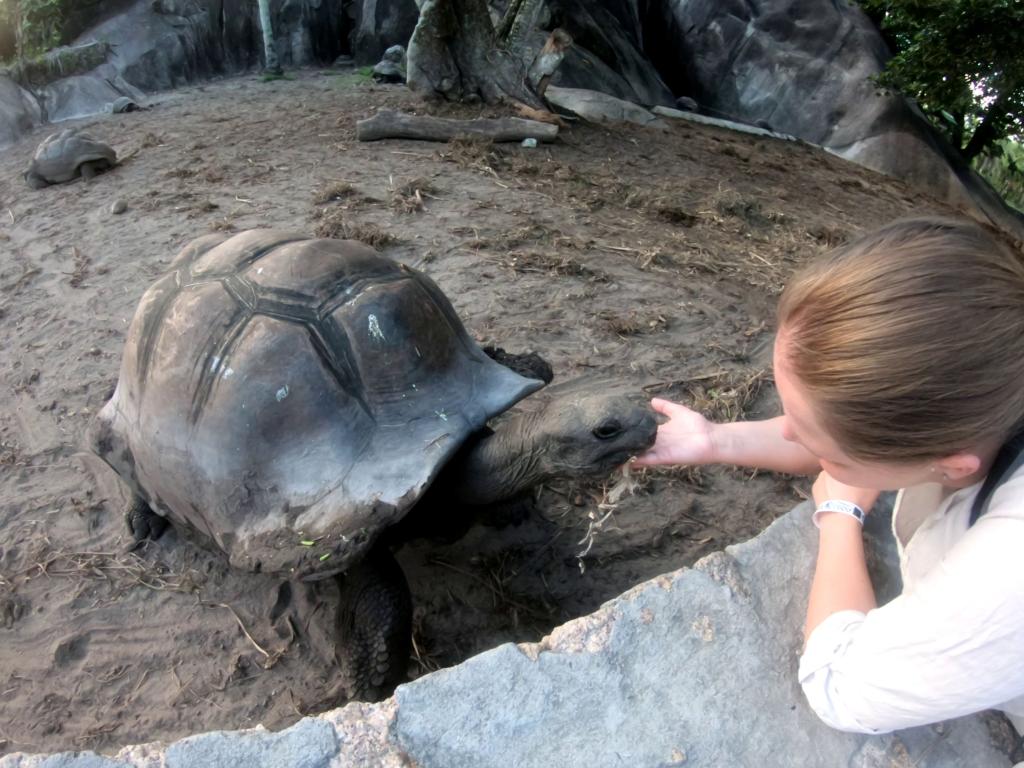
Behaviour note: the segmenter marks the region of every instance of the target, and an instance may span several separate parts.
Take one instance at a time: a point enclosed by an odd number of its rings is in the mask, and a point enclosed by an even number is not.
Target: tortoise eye
[[[599,439],[604,440],[612,439],[622,433],[623,430],[621,424],[616,420],[609,420],[600,425],[593,430],[592,434]]]

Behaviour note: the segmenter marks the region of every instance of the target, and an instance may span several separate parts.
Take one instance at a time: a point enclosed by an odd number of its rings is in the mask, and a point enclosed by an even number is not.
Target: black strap
[[[972,506],[968,527],[973,526],[980,516],[986,512],[992,495],[1001,482],[1024,464],[1024,431],[1020,431],[1001,447],[991,468]]]

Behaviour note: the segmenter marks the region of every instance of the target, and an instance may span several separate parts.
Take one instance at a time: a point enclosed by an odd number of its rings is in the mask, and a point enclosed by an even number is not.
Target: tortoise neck
[[[543,469],[543,452],[539,450],[535,437],[537,420],[535,414],[523,414],[502,424],[497,431],[477,441],[466,453],[458,471],[457,497],[460,502],[475,505],[484,505],[511,498],[537,484],[547,477]]]

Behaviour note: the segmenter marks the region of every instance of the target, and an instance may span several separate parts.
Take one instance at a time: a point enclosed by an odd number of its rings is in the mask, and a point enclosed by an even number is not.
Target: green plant
[[[1011,139],[1005,139],[993,145],[991,151],[975,159],[973,167],[989,181],[1006,202],[1024,212],[1024,145]]]
[[[265,72],[261,74],[260,79],[263,82],[270,82],[282,80],[295,80],[295,76],[287,73]]]
[[[15,54],[17,58],[37,56],[60,44],[62,27],[67,11],[71,9],[73,0],[0,0],[0,24],[13,31],[15,42]]]
[[[1024,4],[1018,0],[860,0],[861,6],[878,24],[895,54],[876,81],[882,86],[895,89],[915,99],[938,127],[944,131],[968,161],[981,155],[1003,138],[1024,132]]]
[[[372,73],[372,67],[362,67],[343,74],[332,75],[330,82],[335,86],[341,88],[348,88],[373,82]]]

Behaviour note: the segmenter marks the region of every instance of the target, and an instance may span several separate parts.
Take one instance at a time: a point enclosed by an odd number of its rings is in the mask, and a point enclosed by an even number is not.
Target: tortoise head
[[[602,475],[644,451],[654,443],[657,427],[654,413],[648,407],[638,405],[627,396],[612,394],[577,394],[572,396],[552,399],[531,421],[527,431],[532,433],[524,442],[535,449],[538,472],[546,476]]]
[[[31,168],[23,173],[23,178],[31,189],[40,189],[48,186],[47,182],[32,169],[34,168]]]

